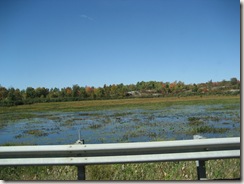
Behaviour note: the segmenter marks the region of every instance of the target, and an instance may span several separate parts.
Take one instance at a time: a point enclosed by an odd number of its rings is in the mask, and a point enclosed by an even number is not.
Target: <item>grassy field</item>
[[[190,105],[197,104],[208,105],[221,103],[222,104],[226,104],[232,102],[240,102],[240,96],[202,96],[204,97],[196,96],[192,96],[190,97],[178,97],[156,98],[139,98],[127,99],[105,100],[94,100],[86,101],[64,102],[38,103],[37,104],[6,107],[0,107],[0,113],[23,112],[56,111],[72,112],[77,111],[90,111],[108,109],[106,110],[113,109],[131,109],[141,107],[139,108],[152,109],[156,109],[167,106],[174,105]]]
[[[141,98],[131,99],[109,100],[84,101],[74,102],[43,103],[37,104],[0,108],[0,116],[2,117],[0,121],[0,128],[1,126],[1,121],[8,119],[12,120],[26,118],[33,116],[30,112],[61,112],[90,111],[116,109],[116,110],[141,108],[148,109],[157,109],[172,105],[188,105],[199,104],[206,105],[219,104],[224,104],[226,109],[232,109],[231,103],[235,103],[240,102],[240,96],[210,96],[202,97],[196,96],[194,97],[189,97],[155,98]],[[86,166],[86,179],[89,180],[197,180],[196,165],[195,161],[181,162],[166,162],[152,163],[130,164],[93,165]],[[0,180],[77,180],[77,170],[75,166],[26,166],[24,167],[0,167]],[[240,178],[240,159],[227,159],[223,160],[212,160],[206,162],[207,178],[210,179],[221,179]],[[14,111],[15,116],[11,115]]]

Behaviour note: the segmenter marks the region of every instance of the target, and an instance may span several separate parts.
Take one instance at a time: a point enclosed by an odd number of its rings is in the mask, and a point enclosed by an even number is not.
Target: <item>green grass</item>
[[[52,180],[76,180],[77,172],[77,170],[75,166],[19,166],[17,167],[0,167],[0,179],[3,180]]]
[[[197,174],[196,165],[195,161],[181,161],[179,162],[166,162],[127,164],[94,165],[90,165],[86,166],[86,180],[137,180],[182,180],[197,180]],[[20,166],[18,167],[0,167],[0,179],[5,180],[77,180],[77,168],[74,166]],[[225,179],[240,178],[240,159],[222,159],[216,160],[206,161],[206,170],[207,178],[211,180],[216,179]]]
[[[141,98],[129,99],[107,100],[98,100],[84,101],[66,102],[44,103],[35,104],[29,105],[25,105],[9,107],[0,107],[0,114],[7,114],[10,119],[11,113],[16,112],[20,113],[18,118],[29,118],[31,112],[65,112],[86,111],[107,110],[111,109],[112,110],[133,109],[138,107],[148,109],[159,109],[163,107],[167,107],[173,105],[196,105],[200,104],[202,105],[225,104],[232,104],[240,101],[240,96],[213,96],[199,97],[195,96],[193,97],[185,97],[179,98],[175,97],[159,98]]]

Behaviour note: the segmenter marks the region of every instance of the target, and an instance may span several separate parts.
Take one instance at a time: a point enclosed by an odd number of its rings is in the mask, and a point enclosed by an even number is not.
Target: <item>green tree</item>
[[[88,97],[86,96],[88,96],[84,87],[80,87],[80,91],[79,89],[80,93],[80,97],[84,99]]]
[[[39,98],[42,98],[40,97],[45,98],[46,98],[46,97],[49,93],[49,89],[43,87],[39,87],[35,89],[35,96]]]
[[[117,97],[117,88],[118,90],[117,85],[113,84],[111,87],[110,94],[112,97]]]
[[[73,85],[72,90],[72,97],[79,97],[80,95],[80,87],[76,84],[77,85]]]
[[[20,90],[19,89],[15,89],[14,93],[15,99],[15,105],[22,105],[23,103],[23,98]]]
[[[9,89],[8,90],[8,96],[7,97],[8,101],[14,102],[16,99],[15,93],[15,89],[13,87]]]
[[[95,93],[96,98],[103,98],[105,93],[104,89],[100,87],[99,88],[95,88],[94,91],[94,95]]]
[[[66,89],[64,88],[63,87],[60,91],[59,95],[62,99],[63,98],[66,96]]]
[[[26,98],[35,98],[36,96],[35,89],[31,87],[27,87],[26,92]]]
[[[110,87],[105,84],[104,85],[103,87],[104,91],[104,97],[106,98],[110,98]]]
[[[198,92],[198,86],[194,83],[193,85],[192,92]]]
[[[58,98],[60,95],[60,90],[57,88],[51,88],[48,94],[49,98]]]
[[[118,87],[117,93],[118,97],[121,97],[119,98],[123,97],[122,98],[125,97],[127,90],[126,85],[125,87],[123,83],[119,84]]]
[[[8,90],[4,87],[0,86],[0,100],[3,100],[7,98],[8,94]]]
[[[237,78],[232,78],[230,79],[231,85],[236,85],[238,81]]]

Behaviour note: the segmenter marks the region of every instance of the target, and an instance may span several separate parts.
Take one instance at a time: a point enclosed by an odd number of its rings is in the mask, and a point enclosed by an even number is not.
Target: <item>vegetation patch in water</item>
[[[212,126],[207,126],[207,125],[205,126],[201,126],[192,128],[190,131],[191,134],[206,133],[224,133],[228,131],[230,129],[226,128],[216,128]]]
[[[42,136],[46,136],[49,134],[45,132],[44,132],[41,130],[33,129],[35,130],[27,130],[23,132],[26,134],[37,136],[39,137]]]
[[[73,120],[66,120],[64,123],[64,125],[69,126],[73,125]]]
[[[201,118],[205,120],[216,121],[217,122],[221,120],[221,118],[217,116],[208,116]]]
[[[200,125],[204,123],[200,118],[196,117],[190,117],[188,118],[189,124],[190,125]]]
[[[88,127],[92,129],[97,129],[102,127],[102,125],[100,124],[92,124]]]

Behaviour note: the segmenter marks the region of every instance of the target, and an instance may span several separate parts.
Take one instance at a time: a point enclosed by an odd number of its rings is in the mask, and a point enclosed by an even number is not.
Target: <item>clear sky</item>
[[[240,0],[235,0],[0,0],[0,85],[8,88],[11,87],[25,89],[29,86],[34,87],[61,88],[75,85],[101,87],[105,84],[135,84],[140,81],[159,81],[166,82],[181,81],[187,84],[214,81],[230,80],[233,76],[240,80]]]

